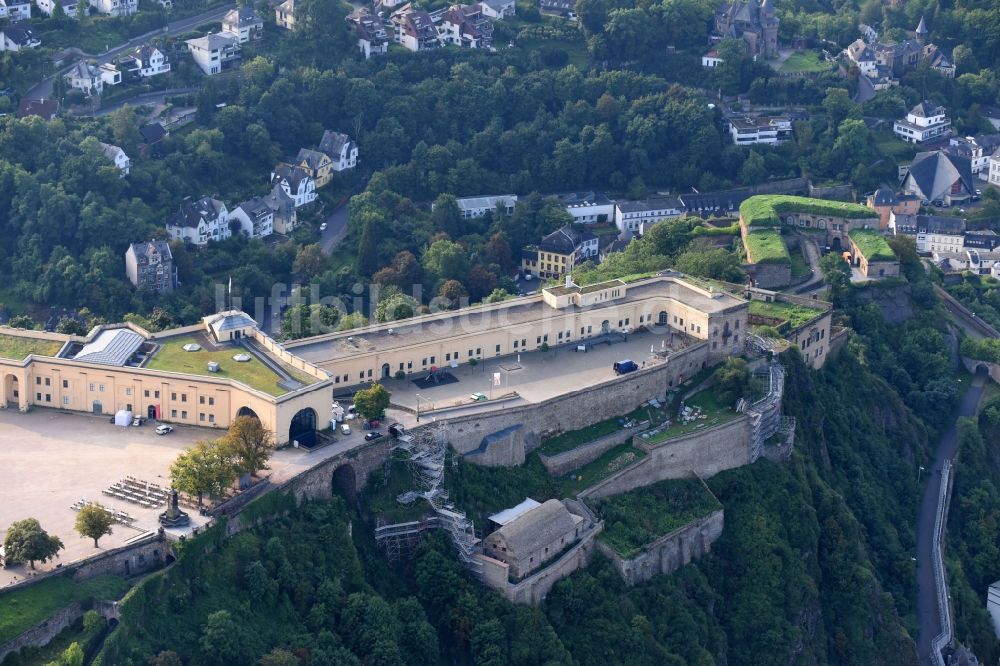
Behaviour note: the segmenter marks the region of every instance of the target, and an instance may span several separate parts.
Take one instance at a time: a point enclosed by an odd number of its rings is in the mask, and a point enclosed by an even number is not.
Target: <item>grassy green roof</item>
[[[740,215],[746,225],[756,227],[775,227],[781,225],[779,214],[796,212],[820,215],[827,215],[853,219],[862,219],[878,217],[873,210],[865,206],[858,204],[787,195],[757,195],[747,199],[740,205]]]
[[[274,396],[280,396],[289,391],[279,385],[280,377],[252,354],[249,362],[237,362],[231,357],[238,353],[249,353],[242,349],[228,348],[217,351],[210,351],[203,348],[199,351],[189,352],[182,349],[185,344],[198,342],[192,337],[181,337],[163,341],[161,347],[145,366],[150,369],[185,373],[209,377],[228,378],[237,381]],[[296,379],[307,386],[321,380],[283,364],[286,371]],[[208,371],[207,364],[211,361],[219,362],[220,371],[216,373]]]
[[[852,242],[856,245],[867,261],[871,262],[876,261],[895,261],[897,257],[883,236],[875,230],[869,229],[856,229],[849,232],[849,236]]]
[[[42,356],[55,356],[63,345],[62,341],[30,337],[23,337],[0,333],[0,357],[19,361],[31,354]]]
[[[802,305],[780,301],[768,302],[754,299],[749,302],[749,314],[778,319],[788,323],[789,330],[793,330],[803,325],[823,313],[823,309],[809,307]]]
[[[755,230],[747,234],[744,239],[744,243],[750,263],[759,264],[790,264],[791,260],[788,250],[777,230],[770,229]]]

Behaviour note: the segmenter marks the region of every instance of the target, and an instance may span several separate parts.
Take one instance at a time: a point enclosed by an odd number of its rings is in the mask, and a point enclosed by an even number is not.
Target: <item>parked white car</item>
[[[341,425],[341,433],[346,436],[351,434],[351,428],[349,424],[345,423]]]

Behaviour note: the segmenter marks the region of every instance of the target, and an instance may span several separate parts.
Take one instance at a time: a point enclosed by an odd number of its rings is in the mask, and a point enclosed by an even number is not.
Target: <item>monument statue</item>
[[[160,524],[165,527],[182,527],[190,524],[190,519],[188,514],[180,510],[178,504],[178,491],[172,487],[169,492],[167,507],[166,511],[160,514],[159,519]]]

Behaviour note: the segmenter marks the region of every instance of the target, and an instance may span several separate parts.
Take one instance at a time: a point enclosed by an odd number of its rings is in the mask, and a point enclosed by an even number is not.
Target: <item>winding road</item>
[[[94,59],[99,64],[111,62],[117,55],[134,48],[157,36],[166,37],[189,31],[198,26],[207,22],[220,21],[229,10],[233,9],[230,3],[223,5],[194,16],[170,22],[162,28],[141,35],[111,49],[101,55],[91,56],[75,49],[81,56]],[[74,63],[62,68],[33,86],[25,92],[24,97],[28,99],[47,99],[52,95],[53,83],[56,76],[60,76],[73,66]]]

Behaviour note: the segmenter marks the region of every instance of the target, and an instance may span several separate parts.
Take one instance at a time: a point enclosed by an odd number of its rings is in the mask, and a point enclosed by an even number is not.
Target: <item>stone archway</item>
[[[381,370],[381,376],[384,380],[390,378],[390,373],[391,371],[389,363],[383,363]]]
[[[350,464],[345,464],[338,467],[334,471],[331,479],[332,489],[334,493],[338,493],[345,497],[351,505],[356,505],[358,501],[357,496],[357,475],[354,467]]]
[[[296,413],[292,419],[289,428],[289,441],[298,441],[300,445],[309,446],[315,443],[316,437],[317,416],[315,411],[311,408],[304,408]]]
[[[981,375],[985,377],[989,375],[989,368],[985,363],[981,363],[976,365],[975,372],[976,375]]]
[[[259,423],[260,419],[256,412],[251,408],[247,406],[242,406],[237,412],[236,417],[248,417],[256,419]]]
[[[658,317],[658,325],[664,326],[668,324],[668,313],[664,310],[659,312]]]
[[[838,253],[842,251],[842,242],[840,236],[835,236],[831,242],[831,251],[838,252]]]
[[[8,374],[4,379],[4,395],[6,400],[7,406],[17,409],[19,405],[20,394],[18,378],[12,374]]]

